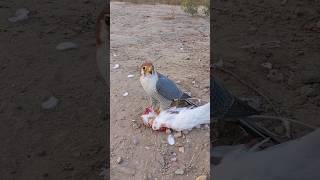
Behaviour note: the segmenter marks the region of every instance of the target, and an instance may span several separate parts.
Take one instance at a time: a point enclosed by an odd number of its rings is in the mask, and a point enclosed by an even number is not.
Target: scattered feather
[[[264,62],[266,63],[262,63],[261,66],[268,69],[272,69],[272,64],[269,62]]]
[[[171,134],[169,134],[167,140],[169,145],[174,145],[175,144],[175,140],[173,135]]]
[[[114,69],[118,69],[120,65],[119,64],[115,64],[112,68]]]

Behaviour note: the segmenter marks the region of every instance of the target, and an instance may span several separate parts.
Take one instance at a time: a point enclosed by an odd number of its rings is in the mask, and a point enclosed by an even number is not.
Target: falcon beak
[[[153,70],[152,66],[151,68],[150,66],[147,71],[148,73],[152,74]]]

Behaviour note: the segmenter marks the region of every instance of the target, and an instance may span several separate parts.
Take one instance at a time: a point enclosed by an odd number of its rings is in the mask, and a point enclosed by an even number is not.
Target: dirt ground
[[[6,180],[27,179],[39,180],[48,179],[102,179],[99,174],[104,163],[106,152],[106,135],[105,100],[106,96],[105,91],[106,87],[98,72],[95,57],[95,18],[103,1],[80,1],[76,3],[72,1],[47,1],[1,0],[0,5],[0,60],[1,64],[0,77],[1,81],[0,86],[0,138],[1,142],[0,151],[0,179]],[[13,24],[6,19],[12,17],[16,10],[22,8],[27,8],[30,12],[28,19]],[[41,105],[44,100],[53,95],[60,101],[55,108],[48,110],[42,109]],[[79,45],[77,49],[66,51],[56,51],[56,46],[63,41],[71,41]]]
[[[146,5],[116,2],[111,2],[111,68],[110,73],[111,84],[111,119],[110,123],[111,131],[111,179],[185,179],[194,179],[199,176],[208,174],[210,169],[209,152],[209,129],[204,127],[194,130],[182,137],[175,138],[177,144],[170,146],[167,141],[168,134],[164,132],[157,132],[142,125],[141,115],[149,103],[139,80],[139,66],[147,59],[153,62],[157,71],[169,76],[173,81],[180,81],[179,86],[184,90],[192,93],[192,96],[209,102],[209,43],[210,39],[209,28],[209,17],[190,17],[180,10],[180,6],[158,5]],[[176,169],[184,169],[183,175],[175,175]],[[179,147],[184,147],[184,152],[179,152]],[[116,64],[120,64],[118,69],[112,68]],[[128,78],[129,73],[135,76],[132,78]],[[171,160],[176,153],[176,161]],[[128,92],[128,96],[123,96],[124,92]],[[174,10],[175,17],[171,16]]]
[[[211,22],[214,29],[213,43],[218,45],[213,47],[214,61],[217,62],[221,59],[224,63],[224,68],[235,73],[237,77],[252,85],[271,100],[277,109],[280,110],[280,116],[289,117],[316,126],[320,126],[319,116],[320,114],[320,68],[319,53],[320,43],[319,44],[320,20],[319,16],[320,6],[318,1],[267,1],[256,0],[248,2],[234,1],[216,1],[213,8],[215,19]],[[272,114],[272,110],[266,101],[255,93],[249,88],[240,83],[229,75],[216,70],[216,76],[222,78],[231,91],[239,97],[254,98],[261,101],[264,105],[262,109]],[[264,68],[262,63],[272,63],[272,69]]]

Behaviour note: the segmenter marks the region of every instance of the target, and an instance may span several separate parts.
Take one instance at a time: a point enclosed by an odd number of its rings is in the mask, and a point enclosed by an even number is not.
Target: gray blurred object
[[[252,152],[240,150],[229,153],[225,156],[220,164],[214,168],[213,173],[214,171],[213,178],[216,180],[313,180],[320,179],[320,173],[319,169],[320,165],[320,130],[318,129],[313,132],[298,139],[270,147],[262,151],[258,151]]]
[[[252,115],[257,115],[262,113],[256,109],[252,107],[246,102],[239,99],[233,95],[224,87],[222,83],[216,76],[210,79],[212,85],[211,92],[210,92],[212,99],[211,98],[212,104],[210,108],[212,121],[212,122],[216,122],[216,120],[220,120],[224,121],[232,119],[233,122],[239,123],[239,126],[243,128],[247,133],[254,137],[264,139],[270,137],[275,143],[279,143],[280,141],[266,130],[258,126],[249,119],[245,118]]]
[[[210,84],[214,86],[211,90],[212,103],[211,107],[212,117],[217,118],[235,118],[248,116],[257,114],[261,113],[259,111],[250,106],[245,102],[239,99],[234,96],[225,88],[220,80],[216,77],[210,79]]]

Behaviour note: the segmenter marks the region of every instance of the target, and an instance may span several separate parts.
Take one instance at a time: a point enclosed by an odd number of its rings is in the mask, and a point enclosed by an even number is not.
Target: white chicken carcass
[[[207,104],[193,108],[187,107],[179,108],[173,107],[164,111],[161,111],[159,115],[151,111],[146,114],[142,115],[145,124],[149,124],[151,125],[153,130],[158,130],[162,128],[169,128],[177,131],[188,130],[203,124],[209,124],[210,122],[210,103],[207,103]]]

